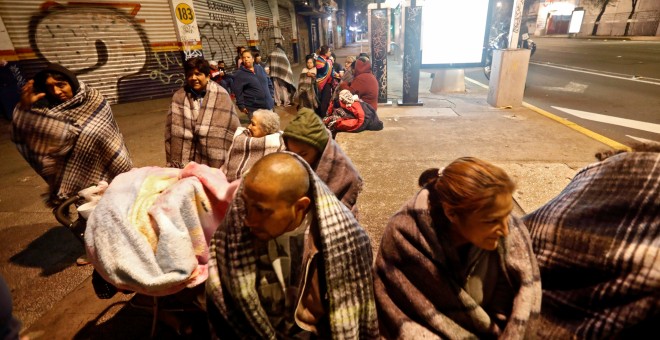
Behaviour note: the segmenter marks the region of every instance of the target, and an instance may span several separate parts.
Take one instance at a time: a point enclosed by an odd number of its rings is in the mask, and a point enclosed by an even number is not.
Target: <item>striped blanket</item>
[[[167,118],[165,135],[166,163],[168,167],[183,168],[187,163],[192,161],[219,169],[225,163],[225,155],[231,144],[234,132],[240,125],[235,106],[226,90],[213,81],[208,81],[206,93],[201,102],[183,88],[179,89],[173,96],[170,110]]]
[[[191,162],[183,169],[151,167],[138,168],[118,176],[110,185],[89,217],[85,234],[85,244],[91,262],[104,279],[118,288],[155,296],[172,294],[186,287],[193,287],[205,281],[208,275],[209,241],[225,214],[235,188],[227,182],[220,170]]]
[[[52,108],[34,106],[29,110],[23,110],[17,105],[13,114],[11,138],[18,150],[31,166],[49,184],[48,204],[55,205],[59,201],[75,195],[79,191],[103,180],[110,181],[118,174],[128,171],[132,168],[132,163],[127,149],[108,103],[98,91],[80,81],[80,88],[73,98]]]
[[[221,170],[226,174],[227,180],[231,182],[241,178],[244,173],[248,170],[261,158],[266,155],[274,152],[283,151],[285,148],[281,132],[274,133],[260,138],[255,138],[250,136],[249,130],[243,127],[239,127],[235,133],[232,145],[227,153],[226,161]]]
[[[498,335],[492,327],[498,321],[495,317],[498,309],[488,308],[494,304],[498,306],[512,304],[505,327],[501,329],[500,338],[521,339],[532,333],[541,305],[541,287],[538,269],[532,252],[530,239],[525,227],[519,219],[511,217],[509,224],[509,235],[500,242],[497,251],[486,252],[496,269],[499,263],[501,279],[491,285],[483,281],[484,300],[489,289],[493,289],[491,302],[484,306],[468,293],[458,278],[458,268],[453,265],[451,249],[443,230],[432,221],[428,203],[428,191],[423,189],[390,219],[384,233],[376,260],[374,280],[381,335],[390,339],[427,339],[444,338],[453,339],[486,338]],[[497,289],[505,278],[505,289]],[[509,296],[505,301],[496,303],[492,301],[503,300],[502,296]]]
[[[269,65],[270,69],[269,76],[273,78],[278,78],[284,81],[287,85],[289,87],[295,92],[295,85],[293,79],[293,74],[290,63],[285,53],[282,49],[276,47],[269,55]]]
[[[372,252],[369,237],[345,206],[338,201],[334,195],[307,165],[314,206],[313,212],[318,225],[320,249],[325,269],[324,276],[329,303],[328,310],[331,333],[321,336],[343,339],[377,338],[378,330],[371,271],[372,261]],[[256,261],[252,235],[244,225],[246,210],[245,203],[241,196],[242,186],[232,202],[227,215],[213,238],[211,245],[211,258],[206,289],[208,302],[218,308],[208,308],[219,313],[209,314],[210,322],[220,337],[223,327],[229,327],[240,338],[277,339],[277,334],[260,303],[256,288]],[[306,238],[311,237],[309,229],[305,233]],[[301,157],[297,156],[302,163],[306,164]]]
[[[535,211],[525,216],[524,221],[529,227],[543,282],[543,305],[538,335],[542,338],[570,338],[589,339],[646,337],[657,329],[657,322],[660,318],[660,153],[646,152],[621,153],[582,169],[559,195]]]

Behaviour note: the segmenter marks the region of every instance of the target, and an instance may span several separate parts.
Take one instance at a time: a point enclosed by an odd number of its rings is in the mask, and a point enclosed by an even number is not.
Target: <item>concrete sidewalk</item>
[[[421,72],[418,98],[425,104],[420,107],[379,106],[378,114],[386,127],[381,131],[338,135],[337,140],[359,169],[365,181],[365,187],[358,201],[361,223],[369,233],[376,252],[386,221],[418,190],[417,179],[422,170],[432,167],[442,167],[460,156],[475,156],[502,166],[517,183],[516,200],[524,212],[530,212],[556,195],[567,184],[578,169],[594,161],[594,153],[609,147],[527,108],[499,109],[491,107],[486,103],[487,90],[472,82],[466,82],[466,93],[434,94],[429,92],[431,82],[430,73]],[[70,265],[59,269],[58,273],[77,272],[66,292],[61,292],[47,303],[29,300],[35,285],[50,285],[48,275],[8,281],[15,298],[15,314],[25,322],[27,327],[23,333],[33,338],[81,339],[94,338],[147,338],[151,328],[151,314],[126,304],[132,296],[119,294],[111,300],[99,300],[94,294],[89,276],[91,268],[80,268]],[[3,180],[0,190],[2,195],[1,224],[26,227],[27,223],[43,225],[41,233],[56,224],[36,198],[43,186],[4,138],[0,143],[0,150],[11,157],[12,169],[1,168]],[[164,165],[163,134],[169,98],[144,102],[115,105],[113,110],[137,166]],[[26,242],[18,243],[2,253],[2,276],[29,275],[20,262],[15,261],[16,253],[24,252]],[[394,102],[401,97],[402,74],[400,60],[388,63],[388,98]],[[337,61],[343,64],[345,56],[359,54],[360,50],[370,53],[365,42],[336,50]],[[294,108],[276,108],[285,126],[295,114]],[[170,328],[159,325],[158,338],[173,338],[177,335]],[[14,222],[28,212],[34,214],[33,220],[23,223]],[[0,238],[10,234],[11,228],[3,227],[0,231]],[[304,66],[301,62],[293,69],[296,78]],[[22,196],[11,199],[10,192]]]

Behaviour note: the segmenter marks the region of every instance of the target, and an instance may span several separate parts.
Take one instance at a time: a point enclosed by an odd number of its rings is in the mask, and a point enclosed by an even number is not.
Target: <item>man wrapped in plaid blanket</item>
[[[47,203],[52,206],[84,189],[103,180],[110,181],[117,175],[132,169],[132,163],[120,132],[112,114],[110,106],[100,93],[77,79],[74,73],[59,64],[50,64],[23,87],[21,101],[14,110],[12,125],[12,140],[21,154],[38,174],[48,183]]]
[[[543,283],[543,302],[540,325],[537,329],[537,335],[542,338],[565,339],[644,338],[656,330],[660,312],[660,147],[650,152],[631,152],[621,153],[583,168],[559,195],[535,211],[525,216],[524,221],[529,228]]]
[[[325,338],[365,339],[378,337],[378,330],[371,273],[372,255],[369,237],[346,207],[339,201],[302,158],[294,154],[280,152],[264,156],[247,173],[230,206],[227,215],[213,237],[207,284],[207,311],[216,336],[229,339],[246,338],[273,339],[306,337],[312,334]]]

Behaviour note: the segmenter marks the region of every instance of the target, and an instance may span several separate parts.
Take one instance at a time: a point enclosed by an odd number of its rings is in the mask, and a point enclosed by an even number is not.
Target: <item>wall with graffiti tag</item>
[[[94,2],[4,1],[0,2],[0,13],[13,13],[2,17],[15,51],[16,60],[24,76],[28,79],[49,62],[59,63],[77,73],[80,79],[101,91],[111,103],[122,102],[170,96],[183,82],[182,61],[185,57],[176,38],[168,0],[154,0],[130,3],[95,0]]]

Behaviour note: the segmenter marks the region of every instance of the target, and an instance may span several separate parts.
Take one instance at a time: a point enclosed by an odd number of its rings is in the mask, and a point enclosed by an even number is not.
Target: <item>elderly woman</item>
[[[503,170],[479,159],[467,157],[457,159],[440,172],[398,212],[390,220],[384,233],[375,266],[375,289],[381,335],[387,338],[512,338],[521,339],[532,333],[532,322],[539,313],[541,301],[541,288],[538,268],[533,254],[529,235],[520,220],[512,216],[514,184]]]
[[[257,160],[270,153],[285,150],[280,127],[280,119],[278,114],[270,110],[261,109],[255,111],[247,128],[239,127],[236,131],[234,135],[232,144],[227,153],[226,161],[225,165],[221,168],[227,177],[228,181],[233,181],[239,179]]]

